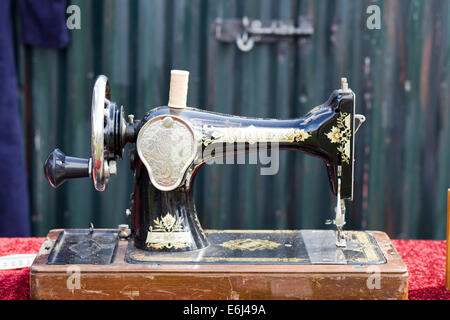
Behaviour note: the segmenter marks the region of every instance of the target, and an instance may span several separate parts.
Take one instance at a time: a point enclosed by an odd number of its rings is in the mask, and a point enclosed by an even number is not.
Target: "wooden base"
[[[103,265],[82,264],[76,265],[54,265],[46,264],[49,254],[61,230],[51,230],[48,235],[31,268],[30,279],[31,299],[212,299],[389,299],[407,299],[408,285],[408,275],[406,267],[385,233],[375,231],[371,231],[387,262],[379,265],[357,265],[253,264],[132,264],[125,261],[128,241],[120,241],[113,264]]]
[[[446,246],[447,244],[446,251],[446,289],[450,291],[450,189],[448,189],[447,198],[447,241]]]

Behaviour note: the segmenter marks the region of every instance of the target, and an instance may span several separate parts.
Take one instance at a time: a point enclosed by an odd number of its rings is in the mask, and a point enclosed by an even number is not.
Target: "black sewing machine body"
[[[148,250],[180,251],[198,249],[208,246],[207,238],[200,227],[193,198],[193,182],[198,169],[208,161],[226,156],[232,153],[259,151],[273,147],[273,143],[281,150],[289,150],[300,151],[318,157],[324,161],[329,175],[331,189],[335,195],[337,191],[337,164],[342,165],[343,175],[341,197],[351,199],[353,191],[353,138],[348,133],[353,132],[354,114],[354,93],[341,94],[336,90],[324,104],[315,108],[304,117],[299,119],[287,120],[259,119],[233,116],[210,112],[194,108],[179,110],[165,106],[156,108],[148,112],[136,128],[139,132],[145,124],[154,119],[161,121],[166,117],[178,117],[190,124],[198,137],[199,155],[188,168],[181,186],[171,191],[160,191],[151,181],[149,173],[140,156],[134,153],[132,167],[135,172],[135,190],[131,197],[132,231],[136,247]],[[164,231],[169,234],[168,228],[159,227],[155,233],[155,221],[159,221],[162,225],[164,217],[171,218],[170,213],[177,213],[171,217],[183,222],[182,230],[191,229],[192,240],[186,235],[184,239],[175,240],[171,243],[164,241],[151,241],[150,232],[159,236],[159,232]],[[341,130],[347,130],[348,155],[343,154],[336,149],[336,142],[327,136],[333,129],[345,126],[345,120],[350,127]],[[202,157],[209,146],[213,151]],[[273,138],[266,138],[272,132],[276,132]],[[173,237],[184,233],[171,232]],[[164,242],[166,247],[160,248]],[[343,151],[346,146],[342,143]],[[242,133],[239,137],[239,129]]]
[[[325,103],[314,108],[302,118],[287,120],[250,118],[216,113],[186,106],[187,85],[186,72],[172,71],[168,106],[154,108],[138,121],[131,114],[126,121],[124,109],[112,103],[107,78],[100,75],[94,86],[91,123],[91,159],[69,157],[56,148],[47,158],[44,168],[47,179],[54,188],[68,179],[91,177],[96,190],[104,191],[110,179],[117,173],[116,160],[121,159],[126,144],[135,144],[130,153],[130,166],[136,183],[126,212],[131,225],[122,225],[117,229],[77,229],[51,230],[31,268],[30,275],[30,294],[33,299],[121,299],[125,298],[152,299],[403,299],[407,296],[407,270],[385,233],[374,231],[342,231],[345,224],[345,201],[353,198],[354,145],[356,132],[365,118],[355,113],[355,95],[348,87],[346,80],[342,79],[340,89],[333,92]],[[225,158],[267,152],[273,153],[279,150],[298,151],[322,160],[328,173],[331,191],[336,197],[335,219],[328,222],[335,224],[337,230],[203,230],[198,219],[194,199],[194,179],[204,164],[219,162]],[[382,290],[375,290],[367,283],[373,269],[377,268],[383,283]],[[67,274],[73,265],[81,277],[82,283],[78,289],[68,282],[75,274]]]
[[[134,192],[130,195],[130,207],[126,213],[131,219],[131,235],[137,249],[157,252],[190,251],[205,248],[209,243],[198,219],[194,202],[193,181],[201,166],[208,162],[237,154],[284,150],[299,151],[323,160],[327,169],[332,193],[337,197],[336,219],[341,245],[345,246],[342,230],[345,220],[344,199],[353,200],[353,188],[355,117],[355,96],[344,80],[340,89],[333,92],[325,103],[314,108],[302,118],[289,120],[263,119],[221,114],[188,107],[165,106],[152,109],[140,120],[135,120],[131,114],[126,122],[123,107],[119,108],[111,100],[108,79],[100,75],[94,86],[92,106],[92,131],[91,142],[92,158],[86,159],[67,157],[57,148],[50,154],[44,166],[46,176],[51,185],[57,187],[67,179],[85,177],[91,177],[97,190],[104,191],[110,178],[116,174],[116,160],[122,157],[124,146],[129,143],[136,145],[130,153],[131,168],[135,178]]]

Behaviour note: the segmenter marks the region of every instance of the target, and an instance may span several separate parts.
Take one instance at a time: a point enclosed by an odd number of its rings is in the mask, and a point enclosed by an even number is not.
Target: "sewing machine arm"
[[[66,180],[74,178],[91,177],[97,190],[104,191],[110,178],[117,173],[116,160],[121,157],[126,143],[136,144],[130,153],[131,166],[135,177],[135,189],[131,196],[129,213],[133,218],[133,232],[136,247],[160,251],[161,241],[152,230],[162,228],[165,218],[168,223],[180,220],[180,230],[190,230],[186,235],[182,232],[176,234],[187,238],[179,238],[177,250],[194,250],[209,245],[197,219],[192,190],[194,178],[200,167],[209,161],[243,152],[256,152],[275,148],[299,151],[322,159],[326,165],[332,192],[337,198],[336,219],[332,221],[337,227],[337,246],[346,246],[342,230],[345,223],[345,208],[344,199],[353,199],[354,165],[354,146],[355,134],[365,117],[355,114],[355,96],[343,78],[340,90],[334,91],[326,102],[314,108],[302,118],[285,120],[251,118],[220,114],[186,106],[187,82],[186,74],[174,72],[186,83],[182,85],[177,84],[172,87],[183,89],[184,94],[171,94],[168,105],[152,109],[140,120],[135,121],[133,115],[129,115],[126,122],[123,109],[110,100],[109,87],[106,77],[100,76],[95,83],[92,102],[91,133],[91,159],[68,157],[56,148],[49,156],[44,166],[46,176],[51,185],[56,188]],[[359,125],[355,129],[355,119],[359,119]],[[174,247],[166,247],[168,251]]]

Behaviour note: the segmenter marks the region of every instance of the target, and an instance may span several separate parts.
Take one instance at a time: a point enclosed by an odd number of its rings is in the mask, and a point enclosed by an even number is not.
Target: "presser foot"
[[[326,220],[325,224],[332,224],[336,225],[337,229],[336,234],[336,246],[341,248],[345,248],[347,244],[346,243],[345,235],[343,229],[343,228],[345,224],[345,214],[346,210],[345,205],[345,201],[342,199],[340,199],[340,179],[338,180],[339,184],[338,195],[337,204],[335,210],[336,215],[334,220]]]
[[[336,220],[326,220],[325,224],[329,225],[333,224],[337,226],[336,237],[336,246],[341,248],[345,248],[347,246],[346,237],[345,232],[344,234],[343,226],[339,226],[336,224]]]
[[[344,232],[343,233],[343,228],[338,228],[337,232],[336,233],[336,246],[341,248],[345,248],[347,245],[347,244]]]

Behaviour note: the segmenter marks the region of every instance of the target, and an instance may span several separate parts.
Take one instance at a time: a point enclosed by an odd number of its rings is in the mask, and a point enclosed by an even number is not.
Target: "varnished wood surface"
[[[447,200],[447,243],[446,262],[446,289],[450,291],[450,189],[448,189]]]
[[[222,264],[212,265],[127,264],[124,260],[127,242],[120,241],[115,262],[110,265],[78,265],[81,274],[80,289],[67,289],[68,265],[47,265],[46,261],[52,245],[61,230],[51,230],[31,268],[30,282],[32,299],[406,299],[408,290],[407,279],[408,275],[406,267],[385,233],[375,231],[371,232],[379,244],[387,260],[386,264],[376,266],[342,265],[239,265]],[[368,282],[375,273],[380,275],[380,289],[368,289]]]

